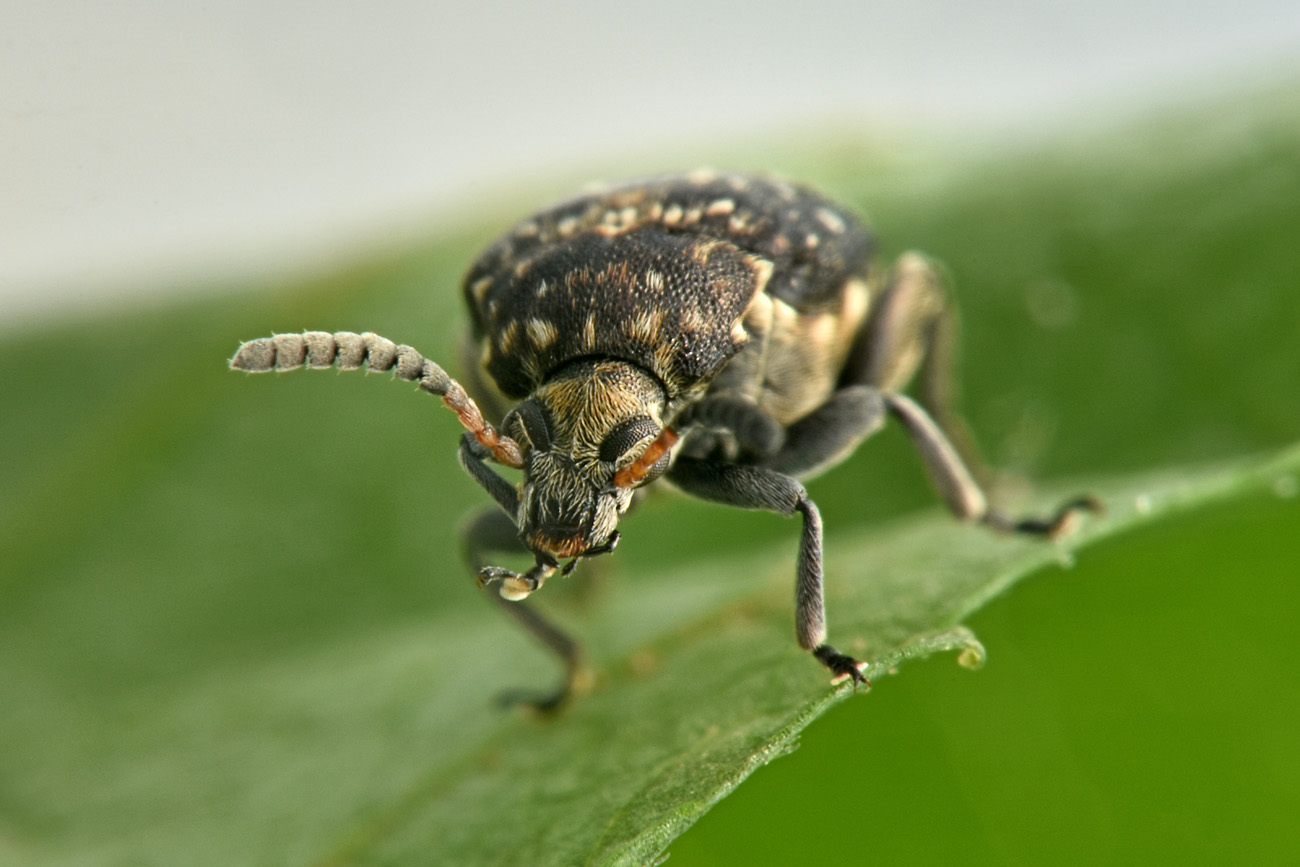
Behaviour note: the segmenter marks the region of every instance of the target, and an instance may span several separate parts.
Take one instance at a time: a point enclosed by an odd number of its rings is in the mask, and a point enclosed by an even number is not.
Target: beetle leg
[[[507,600],[489,585],[487,594],[520,626],[547,649],[558,657],[564,668],[564,675],[559,685],[551,691],[512,689],[501,694],[498,701],[505,706],[524,704],[540,711],[552,711],[560,707],[573,693],[586,674],[581,645],[527,602]],[[464,529],[466,561],[478,575],[493,567],[486,566],[485,554],[489,551],[523,551],[524,547],[518,538],[517,529],[508,514],[494,509],[486,509],[474,516]]]
[[[668,471],[669,480],[685,491],[707,501],[745,508],[773,511],[788,517],[798,512],[804,517],[797,566],[796,597],[796,636],[800,647],[809,651],[834,674],[833,683],[851,678],[855,685],[864,682],[865,664],[841,653],[825,642],[826,630],[823,584],[822,525],[819,512],[800,483],[791,477],[764,467],[716,462],[691,458],[680,458]]]
[[[961,520],[977,520],[994,529],[1056,538],[1069,533],[1079,512],[1101,512],[1101,503],[1092,496],[1078,496],[1061,505],[1054,514],[1040,518],[1015,519],[991,507],[977,477],[978,463],[962,456],[976,454],[973,441],[959,417],[951,411],[954,390],[951,375],[955,354],[956,321],[952,308],[947,304],[943,277],[935,264],[917,252],[901,256],[889,277],[889,283],[864,329],[843,377],[846,381],[867,383],[881,389],[888,410],[903,423],[922,456],[926,471],[950,510]],[[914,401],[900,392],[919,370],[921,401]]]
[[[518,508],[518,490],[496,473],[484,462],[491,452],[468,431],[463,435],[458,457],[462,466],[499,504],[513,527]],[[478,582],[481,588],[496,583],[501,583],[500,595],[512,601],[520,601],[540,588],[546,579],[556,571],[557,565],[554,560],[544,560],[539,558],[534,567],[524,573],[493,566],[485,566],[478,569]],[[516,541],[510,548],[521,547]],[[564,574],[572,570],[571,565]]]
[[[865,385],[853,385],[836,391],[824,404],[787,428],[785,446],[769,458],[761,462],[763,466],[791,476],[807,477],[839,462],[855,449],[860,443],[884,424],[885,408],[880,392],[873,387]]]
[[[779,423],[760,408],[753,401],[727,396],[707,396],[687,406],[673,423],[681,430],[696,424],[707,429],[724,430],[732,434],[742,451],[764,457],[775,454],[784,444],[785,432]]]
[[[952,325],[939,326],[939,322],[949,323],[953,313],[947,304],[943,278],[936,266],[921,254],[912,252],[901,256],[890,273],[886,284],[878,299],[873,300],[871,312],[852,350],[842,378],[845,384],[862,383],[873,385],[885,392],[901,390],[910,382],[918,369],[933,353],[942,356],[950,353],[953,342],[949,337],[936,341],[937,332]],[[936,358],[947,372],[948,361]]]
[[[956,312],[948,302],[944,278],[938,266],[922,254],[910,252],[901,256],[890,273],[885,287],[873,304],[868,320],[859,335],[841,376],[841,385],[868,384],[887,394],[901,392],[919,372],[920,403],[955,443],[960,454],[975,455],[977,451],[965,424],[950,408],[954,405],[955,383],[952,374],[956,364],[957,326]]]
[[[890,410],[903,424],[920,453],[929,476],[951,511],[959,518],[965,520],[978,520],[997,530],[1031,534],[1057,538],[1069,532],[1078,513],[1085,511],[1096,513],[1103,509],[1096,497],[1082,496],[1066,501],[1052,516],[1040,518],[1014,519],[989,506],[987,498],[958,453],[939,426],[920,405],[900,393],[884,396]]]

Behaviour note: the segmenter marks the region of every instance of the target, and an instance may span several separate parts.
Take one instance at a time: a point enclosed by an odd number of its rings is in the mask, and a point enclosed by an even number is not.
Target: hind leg
[[[952,513],[962,520],[977,520],[997,530],[1057,537],[1072,529],[1074,516],[1081,511],[1100,512],[1101,504],[1091,496],[1073,497],[1050,515],[1017,519],[993,508],[961,451],[971,452],[964,426],[951,410],[952,392],[951,370],[954,362],[955,320],[946,300],[943,279],[936,266],[918,253],[907,253],[899,259],[852,355],[844,377],[845,384],[864,384],[878,389],[890,414],[901,421],[921,455],[929,477]],[[914,401],[901,392],[919,372],[920,401]]]

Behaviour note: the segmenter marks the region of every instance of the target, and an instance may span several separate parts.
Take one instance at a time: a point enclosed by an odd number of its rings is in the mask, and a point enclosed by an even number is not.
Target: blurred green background
[[[498,688],[548,677],[552,668],[490,614],[459,567],[458,521],[485,500],[454,462],[455,422],[404,387],[333,372],[249,379],[223,369],[239,339],[305,328],[375,330],[451,361],[461,321],[455,284],[474,251],[534,199],[414,250],[293,286],[238,292],[3,336],[0,437],[6,457],[0,483],[0,861],[7,863],[183,863],[185,852],[216,851],[225,863],[311,863],[358,817],[403,797],[420,778],[421,751],[469,749],[500,721],[487,700]],[[1294,860],[1300,772],[1292,623],[1299,606],[1300,505],[1293,480],[1280,479],[1275,493],[1188,515],[1087,551],[1075,568],[1024,585],[971,622],[991,653],[988,666],[972,675],[943,658],[910,667],[811,726],[798,752],[762,770],[670,847],[673,864],[878,863],[1246,863]],[[888,257],[914,246],[941,258],[951,272],[963,320],[963,407],[991,463],[1008,471],[1004,494],[1013,501],[1029,483],[1187,466],[1275,449],[1300,437],[1300,291],[1300,87],[994,152],[948,140],[884,148],[843,139],[821,148],[755,150],[732,161],[808,179],[868,213]],[[771,519],[665,499],[631,518],[608,584],[641,580],[701,558],[744,554],[773,536]],[[891,428],[811,488],[834,540],[935,503],[908,443]],[[482,663],[467,673],[421,652],[430,622],[443,642]],[[574,592],[568,608],[580,630],[600,631]],[[187,837],[175,817],[203,813]],[[314,739],[310,755],[292,749],[305,731]],[[245,828],[248,814],[276,819]]]

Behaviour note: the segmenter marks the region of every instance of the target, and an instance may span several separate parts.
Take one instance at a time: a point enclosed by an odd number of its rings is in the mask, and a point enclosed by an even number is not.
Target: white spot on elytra
[[[533,318],[527,322],[526,329],[531,342],[540,349],[545,349],[558,338],[558,332],[553,324],[544,320]]]
[[[683,332],[688,333],[692,333],[700,330],[704,325],[704,319],[700,311],[697,307],[692,306],[681,311],[680,316],[680,327]]]
[[[623,331],[629,338],[649,344],[654,342],[658,336],[662,326],[664,316],[662,311],[642,311],[623,323]]]
[[[508,355],[511,351],[519,332],[519,323],[516,321],[511,321],[502,331],[498,342],[500,346],[502,353]]]
[[[665,374],[671,371],[672,367],[677,351],[674,343],[670,341],[661,341],[655,346],[654,353],[654,363],[661,374]]]
[[[727,198],[716,200],[709,204],[705,210],[705,214],[712,217],[719,216],[724,216],[730,214],[735,210],[736,204],[733,199]]]
[[[831,232],[837,234],[845,231],[846,225],[842,218],[837,214],[825,207],[818,207],[815,212],[815,216],[820,223]]]

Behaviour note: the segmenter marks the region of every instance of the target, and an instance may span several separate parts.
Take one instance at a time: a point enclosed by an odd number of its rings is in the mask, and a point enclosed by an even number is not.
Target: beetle
[[[557,572],[567,576],[579,561],[614,551],[620,520],[640,492],[660,478],[702,500],[803,518],[795,579],[796,639],[840,682],[864,683],[865,664],[828,644],[824,609],[821,516],[801,481],[837,465],[891,416],[903,424],[941,498],[957,517],[1003,531],[1057,538],[1071,528],[1075,514],[1100,508],[1092,497],[1076,497],[1048,516],[1016,519],[992,507],[950,434],[961,427],[948,408],[947,386],[953,322],[942,272],[927,256],[910,251],[886,270],[875,263],[873,236],[851,211],[807,187],[776,178],[702,171],[600,188],[541,211],[517,224],[480,254],[462,281],[475,357],[466,380],[488,410],[486,416],[463,385],[414,349],[369,332],[280,334],[243,343],[229,364],[238,371],[263,372],[301,367],[388,370],[442,399],[464,425],[458,461],[499,506],[478,515],[466,529],[466,549],[480,586],[493,588],[516,619],[562,659],[566,676],[554,692],[513,696],[540,708],[555,708],[571,695],[582,667],[579,644],[522,602]],[[535,563],[523,573],[486,563],[486,553],[523,547]],[[500,476],[491,463],[523,471],[518,484]],[[919,379],[917,400],[903,390]]]

